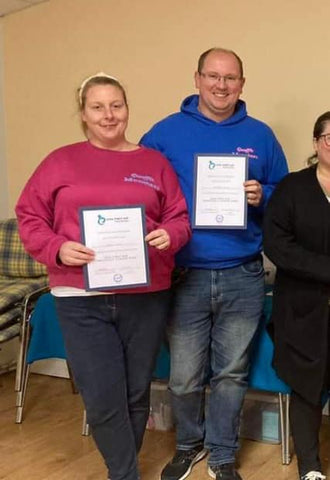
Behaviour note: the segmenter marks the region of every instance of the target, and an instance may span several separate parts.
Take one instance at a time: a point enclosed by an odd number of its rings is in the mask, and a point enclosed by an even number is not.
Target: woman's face
[[[121,143],[126,141],[125,134],[128,122],[128,108],[125,102],[122,91],[118,87],[111,85],[94,85],[87,90],[86,95],[85,106],[81,113],[82,121],[86,124],[89,141],[94,145],[101,148],[116,149],[116,147],[120,148]]]
[[[314,139],[314,147],[317,154],[318,161],[320,165],[324,165],[330,168],[330,121],[329,121],[325,123],[325,125],[322,134],[318,139]]]

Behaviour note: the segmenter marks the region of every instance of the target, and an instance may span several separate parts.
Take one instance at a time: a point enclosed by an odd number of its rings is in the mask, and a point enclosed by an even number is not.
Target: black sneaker
[[[320,472],[318,471],[311,471],[306,474],[300,477],[301,480],[325,480],[326,478],[327,477]]]
[[[214,466],[209,466],[208,468],[208,472],[209,476],[217,480],[242,480],[241,476],[238,473],[235,468],[235,467],[234,463],[228,463],[230,464],[226,464]]]
[[[170,462],[165,466],[161,474],[161,480],[183,480],[190,474],[193,467],[196,463],[204,458],[207,454],[207,449],[206,451],[202,445],[189,450],[177,450],[174,456]]]

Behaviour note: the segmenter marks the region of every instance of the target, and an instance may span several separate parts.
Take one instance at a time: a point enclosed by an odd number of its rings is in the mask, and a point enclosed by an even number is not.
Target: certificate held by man
[[[247,223],[247,205],[246,196],[243,183],[247,180],[247,156],[221,154],[217,155],[205,154],[197,154],[195,157],[195,183],[194,196],[193,223],[193,228],[216,228],[239,229],[246,229]]]
[[[111,290],[149,285],[149,270],[147,248],[145,242],[145,218],[144,207],[139,205],[131,206],[109,207],[85,207],[80,209],[80,220],[83,243],[95,251],[95,260],[84,266],[85,284],[86,290]]]

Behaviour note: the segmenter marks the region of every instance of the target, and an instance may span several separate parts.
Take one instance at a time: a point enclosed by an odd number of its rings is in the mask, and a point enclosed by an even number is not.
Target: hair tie
[[[114,80],[119,83],[118,79],[103,72],[99,72],[95,74],[84,79],[80,86],[78,90],[79,102],[81,106],[82,104],[82,93],[85,86],[89,81],[95,78],[102,77],[103,77]]]

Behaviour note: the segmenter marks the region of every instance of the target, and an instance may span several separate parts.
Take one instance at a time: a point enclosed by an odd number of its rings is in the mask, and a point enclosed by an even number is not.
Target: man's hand
[[[247,201],[249,205],[256,207],[258,207],[261,203],[263,195],[263,192],[261,184],[258,181],[254,180],[249,180],[243,183],[244,187],[244,188],[247,195]]]

